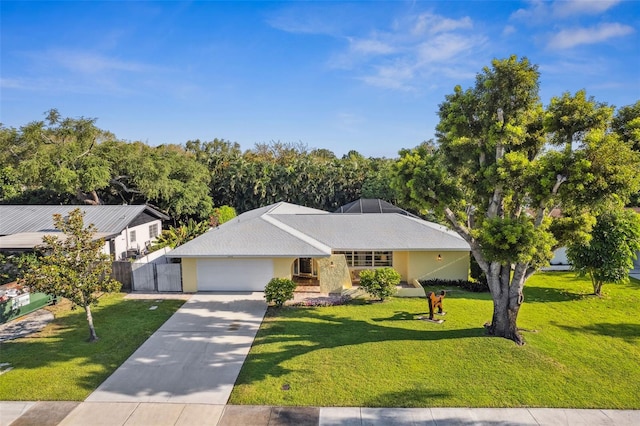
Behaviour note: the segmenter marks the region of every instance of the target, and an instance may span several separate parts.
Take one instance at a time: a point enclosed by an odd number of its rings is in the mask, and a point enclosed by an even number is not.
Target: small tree
[[[296,285],[291,279],[283,278],[272,278],[265,288],[265,298],[268,303],[273,302],[276,307],[282,307],[286,301],[293,299]]]
[[[186,224],[176,227],[171,227],[167,230],[163,230],[149,249],[152,252],[160,249],[166,247],[174,248],[194,239],[199,236],[205,233],[210,229],[210,225],[209,221],[205,221],[197,222],[192,219],[189,219]]]
[[[368,293],[372,296],[378,298],[383,302],[385,298],[395,294],[396,286],[400,283],[401,277],[399,273],[394,269],[390,267],[386,267],[373,270],[363,270],[360,274],[360,286]]]
[[[595,295],[601,296],[602,285],[606,283],[620,283],[628,280],[628,273],[633,267],[633,261],[640,250],[640,216],[632,211],[618,208],[604,212],[597,216],[597,221],[591,232],[591,239],[587,241],[579,241],[569,246],[567,250],[567,255],[575,270],[581,275],[590,275]]]
[[[99,292],[112,292],[120,290],[121,284],[110,277],[111,269],[111,257],[101,251],[105,241],[93,239],[97,229],[91,224],[85,228],[83,220],[84,214],[80,209],[74,209],[65,219],[59,214],[53,215],[54,227],[64,233],[64,238],[59,238],[51,235],[43,237],[43,244],[41,248],[44,254],[37,266],[26,273],[22,281],[33,290],[67,298],[73,303],[72,309],[79,305],[85,310],[90,333],[89,341],[94,342],[99,339],[95,331],[91,310],[92,305],[97,305]]]
[[[210,226],[214,227],[225,223],[237,216],[236,210],[232,206],[224,205],[219,207],[214,208],[212,213],[210,216]]]

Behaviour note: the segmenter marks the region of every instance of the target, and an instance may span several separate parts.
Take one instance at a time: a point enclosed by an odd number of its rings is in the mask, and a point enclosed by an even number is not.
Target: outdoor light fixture
[[[441,261],[442,260],[442,256],[439,254],[438,253],[437,260],[437,261]]]

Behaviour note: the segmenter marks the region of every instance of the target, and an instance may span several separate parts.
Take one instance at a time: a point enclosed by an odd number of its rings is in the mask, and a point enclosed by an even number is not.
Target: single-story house
[[[454,232],[443,226],[420,219],[406,212],[392,209],[388,206],[370,212],[349,208],[346,213],[333,213],[282,202],[244,213],[168,253],[167,257],[180,259],[182,266],[182,283],[184,292],[211,291],[262,291],[272,277],[289,278],[299,282],[319,285],[321,292],[339,292],[357,282],[360,270],[388,266],[397,269],[406,285],[419,287],[418,280],[435,278],[448,279],[468,279],[470,249],[468,244]]]
[[[114,260],[121,260],[129,257],[133,257],[143,252],[162,231],[162,220],[169,220],[168,216],[146,205],[97,205],[93,206],[79,205],[0,205],[0,251],[7,252],[18,252],[31,251],[38,245],[42,244],[42,236],[61,233],[54,228],[53,219],[53,214],[60,214],[66,216],[74,209],[79,208],[85,213],[84,220],[84,225],[94,224],[97,231],[95,238],[101,238],[105,240],[104,252],[112,255]]]

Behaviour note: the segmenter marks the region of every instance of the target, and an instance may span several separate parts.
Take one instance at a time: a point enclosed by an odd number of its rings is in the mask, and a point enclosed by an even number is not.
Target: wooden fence
[[[123,284],[123,290],[151,292],[182,292],[181,271],[181,264],[169,263],[165,255],[169,250],[159,252],[155,252],[133,262],[125,261],[117,262],[113,262],[113,271],[112,276]]]

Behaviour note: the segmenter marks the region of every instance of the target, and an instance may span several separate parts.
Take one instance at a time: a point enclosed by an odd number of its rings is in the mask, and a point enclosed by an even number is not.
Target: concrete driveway
[[[87,398],[86,402],[159,402],[217,404],[226,405],[234,384],[266,311],[263,292],[249,293],[233,293],[195,294],[127,360]]]

